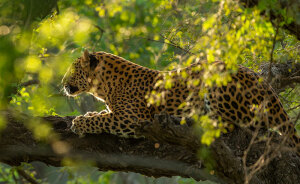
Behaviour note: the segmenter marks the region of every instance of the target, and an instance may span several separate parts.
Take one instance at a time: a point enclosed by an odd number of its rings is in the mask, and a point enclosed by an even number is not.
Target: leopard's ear
[[[86,49],[83,54],[83,56],[81,60],[81,64],[83,68],[87,67],[89,64],[90,59],[88,50]]]

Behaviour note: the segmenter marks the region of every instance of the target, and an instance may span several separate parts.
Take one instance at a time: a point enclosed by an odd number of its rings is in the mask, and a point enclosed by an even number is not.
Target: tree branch
[[[141,127],[136,130],[147,138],[140,139],[122,138],[109,134],[91,135],[87,135],[83,138],[79,138],[69,130],[73,117],[60,117],[56,116],[42,117],[41,119],[51,124],[56,135],[56,139],[49,137],[50,142],[36,141],[33,136],[33,133],[23,125],[30,121],[39,121],[41,118],[35,118],[24,115],[19,115],[14,112],[8,111],[0,111],[7,121],[7,128],[1,133],[0,140],[0,161],[12,165],[18,165],[22,162],[40,161],[53,166],[62,166],[62,159],[67,158],[76,160],[91,161],[102,171],[112,170],[117,171],[129,171],[141,173],[145,175],[157,177],[166,176],[168,177],[173,176],[192,177],[196,180],[211,180],[220,183],[244,183],[244,173],[242,161],[243,152],[246,150],[251,139],[251,133],[241,128],[236,128],[233,132],[222,136],[213,143],[211,147],[211,157],[215,162],[214,169],[216,176],[210,175],[205,169],[205,165],[209,162],[198,159],[198,150],[205,147],[199,144],[199,134],[194,132],[191,127],[194,123],[189,119],[185,125],[180,125],[180,119],[163,114],[155,116],[155,120],[151,123],[143,122]],[[292,153],[288,151],[276,151],[282,155],[273,159],[268,165],[261,168],[259,172],[254,175],[250,183],[300,183],[300,159]],[[247,165],[253,164],[260,156],[264,154],[265,142],[261,141],[253,144],[248,154],[247,161]],[[271,142],[276,143],[281,142],[278,138]]]
[[[20,86],[25,87],[32,85],[39,84],[40,84],[40,81],[37,79],[34,79],[27,81],[20,84]]]

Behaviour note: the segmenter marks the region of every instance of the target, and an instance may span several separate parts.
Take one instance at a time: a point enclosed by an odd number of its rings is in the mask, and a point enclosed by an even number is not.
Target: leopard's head
[[[87,92],[90,90],[91,86],[91,67],[93,67],[95,61],[91,61],[92,55],[86,50],[85,49],[83,56],[80,57],[73,62],[64,76],[62,82],[64,89],[65,93],[69,96],[75,96],[83,92]]]

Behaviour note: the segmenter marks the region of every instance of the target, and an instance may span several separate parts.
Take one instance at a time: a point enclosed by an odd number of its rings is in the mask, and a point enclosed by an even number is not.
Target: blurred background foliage
[[[210,61],[221,60],[227,63],[228,71],[235,70],[238,63],[259,72],[259,67],[263,64],[270,61],[280,63],[291,62],[295,64],[299,61],[299,41],[280,27],[294,19],[295,15],[284,9],[276,9],[285,19],[272,24],[261,14],[268,14],[268,8],[275,6],[277,1],[261,0],[258,7],[244,8],[235,0],[105,0],[66,0],[62,1],[54,0],[0,0],[0,109],[12,108],[21,112],[35,116],[54,115],[66,116],[83,114],[88,111],[99,111],[105,108],[103,103],[97,102],[92,96],[82,95],[75,98],[69,98],[63,95],[62,91],[61,80],[68,67],[73,60],[80,56],[84,49],[91,51],[105,51],[118,55],[141,65],[155,69],[168,70],[189,65],[197,59],[204,59]],[[117,173],[109,172],[101,173],[90,167],[73,167],[55,168],[46,166],[41,163],[19,166],[42,183],[197,183],[193,180],[178,177],[155,179],[132,173]],[[299,95],[300,89],[299,85],[281,92],[280,96],[290,116],[294,119],[299,113],[300,99]],[[0,182],[8,183],[23,182],[16,169],[0,163]],[[202,127],[204,132],[202,143],[210,144],[221,132],[202,116]],[[51,127],[44,123],[32,121],[27,126],[34,131],[37,138],[47,140],[51,132]],[[226,84],[226,77],[218,73],[207,75],[203,77],[207,84]],[[0,116],[0,130],[5,128],[6,123]],[[204,152],[204,156],[210,152]]]

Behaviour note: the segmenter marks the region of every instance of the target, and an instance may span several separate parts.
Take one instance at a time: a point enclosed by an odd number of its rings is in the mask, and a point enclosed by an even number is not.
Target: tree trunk
[[[67,158],[88,162],[91,161],[102,171],[112,170],[117,171],[128,171],[140,173],[149,176],[159,177],[164,176],[170,177],[175,176],[190,177],[196,180],[205,180],[209,179],[218,183],[244,183],[245,179],[251,183],[300,183],[300,159],[293,153],[280,148],[281,137],[275,135],[271,142],[262,141],[255,143],[251,142],[252,133],[244,129],[236,127],[234,131],[226,134],[217,139],[210,147],[210,158],[202,160],[197,156],[200,149],[206,149],[206,147],[200,144],[199,137],[192,127],[194,121],[188,120],[185,125],[180,125],[180,119],[168,116],[167,114],[156,115],[153,123],[143,122],[143,126],[136,130],[147,138],[138,139],[128,138],[122,138],[109,134],[87,135],[83,138],[80,138],[69,130],[73,117],[63,117],[53,116],[38,118],[29,117],[25,115],[21,115],[11,111],[1,111],[1,113],[7,120],[7,128],[1,133],[0,142],[0,161],[12,165],[18,165],[22,162],[40,161],[53,166],[62,166],[62,159]],[[55,136],[49,136],[48,141],[39,141],[35,140],[31,131],[24,126],[30,121],[40,122],[41,120],[52,125]],[[262,156],[264,156],[264,160],[260,162],[259,171],[251,175],[251,165],[257,161]],[[209,159],[214,161],[213,171],[215,175],[210,175],[206,169]],[[243,155],[246,150],[248,154],[246,161]],[[247,149],[250,142],[251,144],[251,149]],[[272,151],[266,155],[268,149]],[[267,159],[270,157],[274,159]]]

